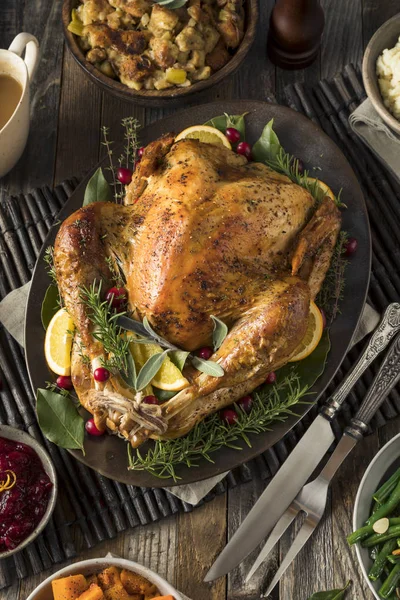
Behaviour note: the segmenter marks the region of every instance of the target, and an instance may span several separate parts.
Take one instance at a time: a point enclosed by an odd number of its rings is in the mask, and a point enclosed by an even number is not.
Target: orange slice
[[[306,334],[296,351],[295,355],[291,358],[289,362],[296,362],[302,360],[311,354],[319,344],[323,331],[323,319],[320,311],[316,304],[312,301],[310,304],[310,308],[309,319]]]

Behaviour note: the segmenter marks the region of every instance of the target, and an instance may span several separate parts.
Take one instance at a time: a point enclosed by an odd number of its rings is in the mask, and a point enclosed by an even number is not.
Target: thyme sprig
[[[117,173],[118,168],[124,166],[134,171],[140,145],[139,140],[139,134],[140,124],[138,120],[133,117],[122,118],[121,124],[124,130],[124,138],[125,142],[123,151],[117,159],[117,165],[114,161],[113,143],[109,138],[109,128],[103,125],[101,129],[103,138],[102,145],[105,146],[107,155],[109,160],[109,167],[106,168],[112,173],[112,186],[116,203],[121,203],[125,195],[125,186],[118,180]]]
[[[205,420],[199,423],[184,437],[172,440],[157,441],[142,454],[137,448],[134,455],[132,448],[128,444],[128,469],[139,471],[147,471],[162,479],[172,478],[175,482],[180,479],[176,471],[179,466],[196,467],[201,459],[205,459],[210,462],[214,462],[212,454],[224,446],[238,450],[243,449],[243,442],[251,448],[251,442],[249,435],[268,431],[273,421],[284,421],[290,416],[295,414],[291,408],[307,393],[307,387],[302,387],[299,377],[293,370],[287,377],[273,386],[264,386],[258,389],[253,395],[253,404],[251,412],[247,414],[237,406],[238,420],[232,425],[228,426],[220,418],[218,414],[214,414]]]
[[[57,280],[55,268],[54,263],[54,247],[50,245],[46,249],[44,254],[43,259],[46,265],[46,270],[49,276],[54,284],[57,285]]]

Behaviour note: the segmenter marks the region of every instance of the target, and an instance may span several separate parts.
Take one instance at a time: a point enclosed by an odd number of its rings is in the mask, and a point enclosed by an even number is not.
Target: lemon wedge
[[[164,360],[158,372],[151,382],[153,386],[166,391],[180,391],[189,385],[188,380],[183,376],[181,372],[167,356]],[[134,360],[137,371],[138,372],[151,356],[164,351],[158,344],[137,344],[134,342],[130,342],[130,350]]]
[[[325,183],[315,178],[309,177],[307,177],[307,181],[311,186],[313,185],[317,185],[317,190],[318,200],[322,200],[325,196],[327,196],[333,200],[335,200],[335,196],[333,192],[329,186]]]
[[[196,139],[202,142],[217,145],[222,145],[231,150],[231,145],[225,135],[217,129],[211,126],[205,125],[197,125],[185,129],[175,138],[175,142],[185,139]]]
[[[296,362],[302,360],[311,354],[319,344],[323,331],[323,319],[320,311],[316,304],[312,301],[310,304],[310,308],[309,319],[306,334],[296,351],[296,354],[291,358],[289,362]]]
[[[48,366],[56,375],[69,376],[71,372],[71,352],[73,336],[70,334],[74,329],[74,324],[72,319],[66,310],[62,308],[52,318],[46,331],[45,342],[45,356]]]

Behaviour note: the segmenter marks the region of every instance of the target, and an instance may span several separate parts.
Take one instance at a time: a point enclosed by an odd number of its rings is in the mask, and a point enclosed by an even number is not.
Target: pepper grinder
[[[271,15],[267,47],[269,57],[274,64],[284,69],[301,69],[310,65],[317,56],[324,27],[324,15],[319,0],[277,0]]]

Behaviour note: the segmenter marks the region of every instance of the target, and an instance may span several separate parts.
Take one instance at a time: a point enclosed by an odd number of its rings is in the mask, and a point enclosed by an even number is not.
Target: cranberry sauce
[[[0,552],[14,549],[29,536],[41,520],[46,510],[53,485],[48,477],[36,452],[26,444],[10,440],[0,437]]]

